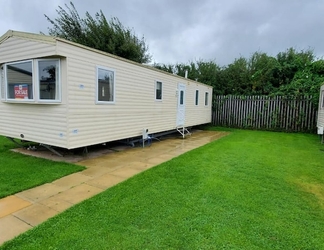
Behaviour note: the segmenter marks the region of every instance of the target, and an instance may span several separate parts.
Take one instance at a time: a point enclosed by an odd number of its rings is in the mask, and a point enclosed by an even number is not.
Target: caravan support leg
[[[39,145],[44,147],[55,154],[61,157],[63,157],[63,155],[61,154],[49,145],[45,144],[41,144]]]
[[[14,140],[16,139],[9,137],[5,137],[20,147],[24,148],[25,146],[21,144],[16,141]]]

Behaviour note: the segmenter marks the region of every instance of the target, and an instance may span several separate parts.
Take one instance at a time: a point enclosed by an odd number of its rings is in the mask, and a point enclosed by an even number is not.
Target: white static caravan
[[[0,135],[68,149],[76,148],[139,136],[143,136],[143,130],[148,130],[150,134],[173,130],[177,128],[184,128],[211,122],[212,87],[189,79],[177,76],[100,51],[59,38],[36,34],[13,31],[9,31],[0,38],[0,93],[1,97],[0,106]]]
[[[318,134],[323,136],[324,124],[324,85],[322,85],[320,89],[319,105],[318,108],[317,125],[317,132]]]

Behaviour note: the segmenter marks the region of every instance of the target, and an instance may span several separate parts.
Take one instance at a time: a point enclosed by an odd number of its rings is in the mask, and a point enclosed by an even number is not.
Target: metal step
[[[192,134],[190,132],[186,127],[178,127],[176,128],[178,132],[182,135],[183,139],[187,136]]]

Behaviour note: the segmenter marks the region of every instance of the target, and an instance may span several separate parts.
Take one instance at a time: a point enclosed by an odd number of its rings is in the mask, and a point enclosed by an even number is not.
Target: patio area
[[[177,137],[172,137],[159,141],[155,141],[148,147],[125,147],[117,149],[95,152],[91,152],[86,156],[70,157],[59,157],[48,152],[42,153],[36,151],[24,152],[20,149],[19,152],[26,153],[39,157],[45,157],[54,160],[64,160],[88,167],[84,171],[66,176],[62,178],[46,184],[0,199],[0,244],[7,241],[78,203],[95,195],[139,173],[191,150],[199,147],[227,135],[227,132],[205,131],[197,131],[185,139],[181,139]]]

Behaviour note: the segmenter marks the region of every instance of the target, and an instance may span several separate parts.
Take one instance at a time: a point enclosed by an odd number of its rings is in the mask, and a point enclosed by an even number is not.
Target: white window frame
[[[324,90],[321,90],[320,106],[320,109],[323,110],[324,108]]]
[[[6,91],[5,93],[5,78],[4,65],[0,65],[0,100],[5,101],[6,96],[5,95]]]
[[[36,79],[37,79],[36,83],[35,90],[37,94],[38,102],[43,103],[60,103],[61,101],[61,90],[62,86],[61,81],[61,62],[59,58],[47,58],[43,59],[35,59],[37,67],[35,67]],[[40,96],[40,88],[39,69],[39,62],[48,61],[53,61],[57,60],[58,61],[59,69],[57,74],[57,69],[56,72],[56,78],[58,82],[57,84],[56,82],[56,91],[57,99],[41,99]]]
[[[163,82],[158,80],[156,80],[155,83],[155,100],[158,101],[162,101],[163,99]],[[161,98],[157,98],[157,86],[159,82],[161,85]]]
[[[26,103],[34,103],[35,101],[35,78],[34,65],[34,61],[32,60],[24,60],[22,61],[17,61],[10,63],[6,63],[4,68],[5,72],[5,97],[7,102]],[[28,63],[26,62],[31,62],[32,66],[32,87],[33,99],[21,99],[21,100],[8,97],[9,93],[8,85],[7,72],[7,66],[22,63]]]
[[[102,66],[97,66],[96,69],[96,104],[115,104],[116,100],[116,73],[114,69],[109,68]],[[113,74],[113,101],[99,101],[99,86],[98,82],[99,76],[99,71],[100,69],[112,72]]]
[[[179,105],[181,106],[185,105],[185,90],[183,89],[182,88],[179,92]]]
[[[199,91],[197,88],[195,91],[194,101],[195,99],[195,106],[199,106]]]
[[[9,63],[2,64],[4,77],[4,82],[1,82],[1,84],[4,84],[4,98],[0,99],[5,102],[16,103],[45,103],[52,104],[61,103],[61,90],[62,86],[61,77],[61,60],[58,58],[46,58],[42,59],[36,59],[17,61]],[[8,96],[9,92],[8,87],[7,70],[7,66],[10,65],[14,65],[20,63],[25,63],[27,62],[31,62],[32,64],[32,87],[33,99],[19,99],[9,98]],[[56,79],[57,83],[57,91],[56,89],[57,98],[55,99],[40,99],[39,86],[39,74],[38,76],[39,64],[37,63],[44,61],[52,61],[57,59],[58,63],[58,71]],[[1,95],[3,94],[2,92]]]
[[[204,101],[206,108],[209,104],[209,93],[207,90],[205,93],[205,97]]]

